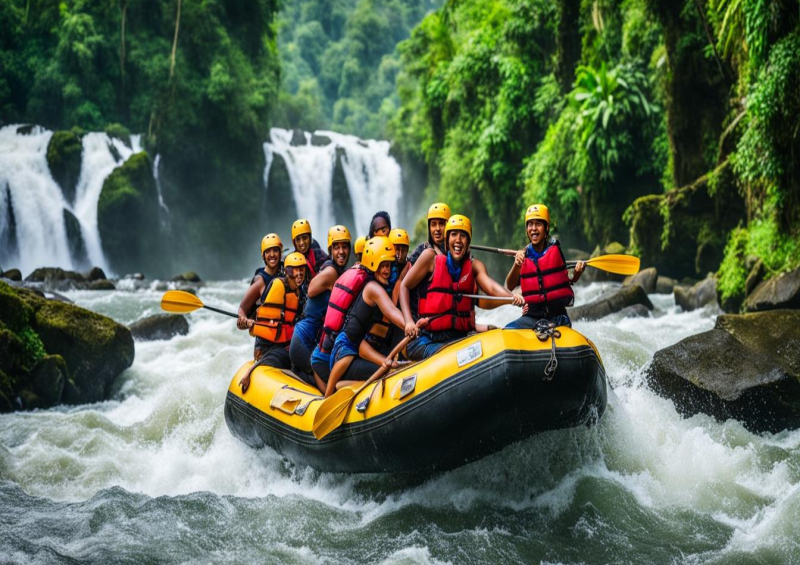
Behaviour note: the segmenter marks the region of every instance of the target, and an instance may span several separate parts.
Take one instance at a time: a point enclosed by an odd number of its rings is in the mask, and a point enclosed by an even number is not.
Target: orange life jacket
[[[290,342],[292,337],[299,304],[299,298],[297,292],[287,292],[286,285],[286,279],[282,277],[276,277],[271,282],[266,292],[265,300],[256,311],[255,323],[251,329],[250,334],[274,343],[281,344]]]
[[[324,320],[320,347],[322,351],[328,352],[332,349],[336,334],[342,330],[348,312],[355,300],[371,277],[366,268],[359,266],[354,266],[343,273],[337,280],[333,287]]]
[[[472,263],[471,258],[467,257],[462,264],[461,275],[458,281],[453,282],[447,267],[447,255],[437,255],[435,259],[434,268],[424,297],[420,297],[419,304],[419,318],[442,315],[431,320],[425,329],[431,332],[451,330],[467,332],[475,329],[475,315],[473,299],[462,296],[464,294],[475,294],[477,287],[472,270]]]
[[[564,257],[559,244],[556,242],[545,249],[544,254],[538,259],[531,259],[526,255],[520,270],[520,284],[523,297],[527,303],[538,308],[542,307],[571,306],[574,299],[574,295],[569,278]]]

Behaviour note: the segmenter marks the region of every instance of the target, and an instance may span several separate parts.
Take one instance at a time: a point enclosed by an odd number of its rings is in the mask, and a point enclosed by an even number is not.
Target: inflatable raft
[[[604,414],[607,398],[605,370],[595,347],[588,339],[570,328],[560,327],[555,349],[556,367],[548,380],[544,369],[553,366],[552,338],[541,341],[533,330],[493,330],[456,341],[428,359],[405,367],[366,387],[352,402],[341,426],[318,441],[312,433],[313,418],[323,400],[317,391],[287,371],[261,366],[254,369],[249,389],[243,395],[238,381],[253,361],[242,366],[231,381],[225,404],[225,419],[233,435],[252,447],[269,446],[298,465],[307,465],[321,471],[357,473],[434,471],[454,468],[497,451],[507,445],[544,431],[593,424]]]

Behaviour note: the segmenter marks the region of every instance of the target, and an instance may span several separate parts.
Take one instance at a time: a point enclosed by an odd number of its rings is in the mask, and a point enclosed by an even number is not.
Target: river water
[[[233,320],[203,310],[190,315],[190,333],[165,342],[136,343],[136,363],[117,380],[113,400],[98,404],[0,416],[0,563],[198,563],[594,563],[732,564],[800,562],[800,431],[754,435],[733,420],[721,424],[706,416],[680,418],[672,403],[650,392],[643,371],[656,350],[714,326],[715,310],[681,313],[670,296],[655,296],[655,317],[642,319],[612,317],[574,326],[598,345],[613,389],[606,414],[596,428],[551,432],[508,447],[495,455],[447,473],[429,477],[353,476],[320,473],[294,466],[269,449],[251,450],[230,435],[223,418],[224,396],[232,374],[251,353],[251,338],[235,329]],[[79,304],[127,324],[157,311],[161,292],[69,292]],[[206,304],[234,310],[246,285],[243,280],[209,284],[198,293]],[[515,317],[512,306],[479,315],[483,321],[502,323]],[[596,284],[578,289],[578,302],[588,301],[609,285]]]

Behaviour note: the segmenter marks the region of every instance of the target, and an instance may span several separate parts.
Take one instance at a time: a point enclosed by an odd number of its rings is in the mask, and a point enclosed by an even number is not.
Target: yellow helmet
[[[310,224],[307,219],[298,219],[292,224],[291,233],[292,241],[294,241],[299,235],[308,234],[311,236],[312,232]]]
[[[362,254],[364,250],[366,241],[366,237],[364,236],[360,236],[362,237],[357,238],[355,243],[354,250],[355,254]]]
[[[306,266],[307,264],[306,257],[305,259],[304,255],[298,252],[292,252],[285,258],[284,263],[284,267],[297,267]]]
[[[400,228],[396,228],[391,230],[388,236],[392,244],[397,245],[405,245],[410,247],[410,240],[407,231]]]
[[[395,261],[395,249],[388,237],[383,236],[373,237],[373,238],[366,242],[361,263],[371,272],[376,272],[381,263],[385,261]]]
[[[472,236],[472,227],[470,219],[463,215],[453,215],[447,222],[445,230],[445,241],[449,236],[449,232],[453,230],[457,230],[466,231],[471,242]]]
[[[282,253],[283,249],[283,245],[278,235],[274,233],[269,234],[265,235],[261,242],[261,251],[262,257],[266,250],[275,247],[279,247]]]
[[[428,211],[427,220],[429,221],[432,219],[442,219],[446,221],[450,219],[451,215],[450,209],[448,205],[444,203],[435,203],[431,205]]]
[[[537,219],[545,221],[549,228],[550,224],[550,216],[548,208],[542,204],[534,204],[529,206],[526,212],[525,220],[526,225],[529,220]]]
[[[345,226],[341,225],[337,225],[330,228],[328,232],[328,244],[327,246],[329,250],[335,242],[343,242],[345,241],[349,243],[351,242],[351,235],[349,231]]]

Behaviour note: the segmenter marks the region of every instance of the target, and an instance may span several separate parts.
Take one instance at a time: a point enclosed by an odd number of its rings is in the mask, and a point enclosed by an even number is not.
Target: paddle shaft
[[[205,305],[203,305],[203,308],[219,313],[225,315],[236,318],[238,318],[238,315],[234,313],[227,311],[219,309]]]
[[[509,249],[505,249],[492,247],[479,245],[475,244],[471,244],[469,249],[475,249],[475,250],[491,252],[500,254],[508,256],[516,256],[517,251]]]

